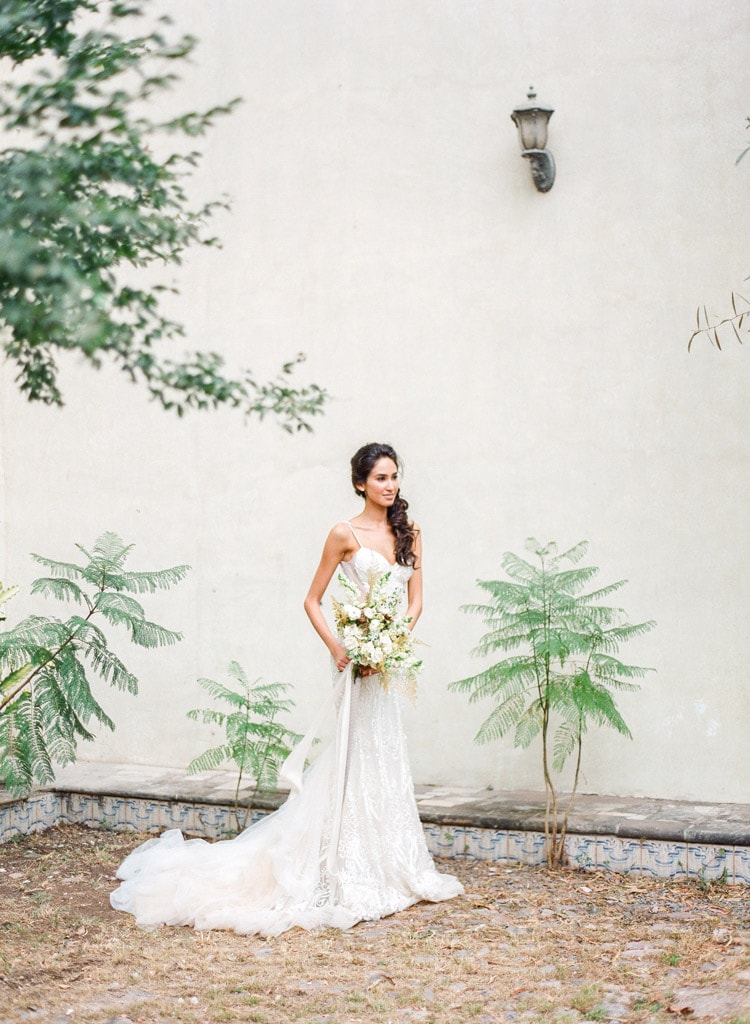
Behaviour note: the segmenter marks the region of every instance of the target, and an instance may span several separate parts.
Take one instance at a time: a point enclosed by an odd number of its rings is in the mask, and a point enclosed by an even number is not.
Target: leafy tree
[[[0,774],[12,792],[23,793],[36,781],[46,783],[54,779],[53,761],[62,764],[74,762],[79,739],[93,739],[87,725],[92,719],[112,730],[114,725],[92,692],[91,673],[108,683],[135,695],[138,681],[109,647],[107,637],[93,619],[100,619],[125,628],[134,644],[147,649],[176,643],[182,635],[146,619],[142,606],[132,595],[169,589],[184,578],[190,567],[183,565],[159,571],[135,572],[124,569],[130,549],[115,533],[104,533],[89,551],[77,544],[86,559],[84,564],[57,561],[37,555],[31,556],[51,573],[32,584],[32,593],[80,606],[81,611],[65,619],[36,615],[28,617],[9,630],[0,630]],[[11,590],[0,590],[0,603],[10,596]]]
[[[480,615],[489,629],[472,653],[485,656],[499,651],[507,655],[478,674],[452,683],[450,689],[468,693],[472,703],[489,697],[496,705],[475,736],[477,743],[489,742],[514,729],[514,745],[527,748],[536,737],[541,736],[543,773],[546,798],[545,831],[549,867],[564,864],[567,822],[579,781],[583,739],[590,724],[608,726],[626,736],[632,735],[616,706],[611,690],[637,690],[633,680],[644,676],[648,669],[624,664],[615,656],[622,644],[653,629],[654,621],[628,625],[623,610],[599,603],[623,586],[626,580],[587,592],[587,586],[599,570],[595,567],[576,567],[588,548],[585,541],[560,554],[555,543],[544,545],[529,537],[525,547],[538,561],[535,565],[507,551],[501,562],[510,580],[478,581],[478,586],[490,595],[489,603],[465,605],[463,611]],[[564,814],[560,815],[554,771],[560,771],[571,754],[576,754],[574,781]]]
[[[219,116],[232,110],[238,100],[203,112],[189,112],[163,121],[146,116],[152,100],[176,82],[175,68],[188,59],[196,41],[193,37],[167,38],[168,18],[159,18],[155,30],[140,31],[149,0],[2,0],[0,7],[0,122],[7,144],[0,152],[0,344],[17,369],[17,384],[29,400],[62,405],[56,358],[63,349],[78,352],[94,367],[110,359],[164,407],[182,415],[188,408],[235,407],[250,415],[274,415],[287,430],[309,428],[309,417],[321,411],[327,395],[316,385],[293,389],[289,377],[301,356],[286,363],[277,379],[261,384],[249,369],[232,378],[215,352],[197,352],[178,362],[160,355],[160,343],[183,336],[183,326],[161,312],[164,284],[137,286],[138,272],[155,264],[179,264],[190,245],[216,245],[205,226],[222,201],[191,207],[184,183],[200,157],[196,151],[163,153],[170,135],[189,139],[203,134]]]
[[[233,710],[227,712],[210,709],[195,709],[188,712],[189,718],[222,727],[225,731],[226,741],[195,758],[188,766],[188,772],[194,773],[216,769],[229,760],[238,767],[234,804],[235,817],[238,831],[243,829],[247,822],[247,811],[240,821],[239,794],[243,775],[248,772],[254,780],[255,790],[272,788],[277,780],[279,768],[301,736],[276,721],[278,715],[291,709],[295,705],[292,700],[281,698],[290,685],[282,683],[262,684],[258,681],[251,685],[241,665],[234,660],[229,666],[229,674],[240,685],[237,691],[211,679],[202,678],[197,681],[211,696],[228,704]]]

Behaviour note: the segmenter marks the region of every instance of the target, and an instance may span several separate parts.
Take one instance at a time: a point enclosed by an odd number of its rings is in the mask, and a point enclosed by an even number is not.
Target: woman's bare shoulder
[[[353,540],[353,532],[350,523],[346,521],[340,521],[333,525],[328,535],[329,540],[340,542],[348,542]]]
[[[340,521],[332,526],[326,539],[325,547],[326,551],[335,553],[339,558],[344,557],[350,553],[359,546],[352,528],[348,522],[344,521]]]

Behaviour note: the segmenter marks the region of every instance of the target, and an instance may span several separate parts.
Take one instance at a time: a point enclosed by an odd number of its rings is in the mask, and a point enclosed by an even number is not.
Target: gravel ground
[[[745,887],[640,881],[610,874],[503,867],[468,859],[445,862],[443,869],[460,875],[467,895],[444,904],[420,904],[392,918],[359,925],[347,933],[293,931],[270,941],[223,932],[199,933],[181,928],[142,932],[129,917],[112,911],[107,900],[118,861],[145,837],[66,826],[0,846],[0,1023],[165,1024],[235,1021],[279,1024],[296,1021],[324,1024],[425,1022],[431,1024],[557,1021],[673,1022],[680,1019],[750,1024],[750,894]]]

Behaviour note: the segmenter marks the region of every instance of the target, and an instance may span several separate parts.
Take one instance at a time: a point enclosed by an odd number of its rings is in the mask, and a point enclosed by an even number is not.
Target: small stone
[[[617,1021],[626,1019],[630,1012],[630,1007],[622,1003],[614,1002],[603,1002],[600,1007],[605,1016],[605,1019],[609,1021],[613,1024]]]

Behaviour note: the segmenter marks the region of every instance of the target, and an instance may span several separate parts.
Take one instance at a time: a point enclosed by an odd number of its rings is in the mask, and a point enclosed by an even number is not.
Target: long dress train
[[[359,921],[377,919],[403,909],[421,900],[441,901],[462,893],[460,881],[437,871],[427,849],[416,806],[398,692],[383,687],[377,674],[353,682],[351,668],[338,676],[335,692],[338,704],[336,736],[303,774],[296,767],[304,758],[304,747],[294,750],[283,770],[293,791],[285,804],[232,839],[215,842],[184,838],[180,830],[170,830],[138,847],[121,864],[117,875],[123,882],[110,898],[113,908],[133,914],[140,926],[189,925],[197,929],[228,929],[245,934],[276,935],[294,926],[349,928]],[[402,591],[404,602],[411,568],[391,564],[379,553],[362,546],[340,569],[362,588],[375,572],[390,572],[389,583]]]

